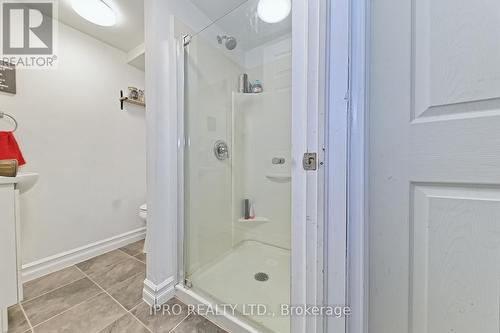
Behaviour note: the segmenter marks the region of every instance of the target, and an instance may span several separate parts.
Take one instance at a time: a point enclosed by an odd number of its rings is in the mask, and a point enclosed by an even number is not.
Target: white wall
[[[126,110],[120,111],[118,102],[119,90],[132,86],[144,88],[144,72],[126,64],[124,53],[60,23],[59,30],[59,67],[53,70],[17,70],[17,95],[1,94],[0,99],[1,109],[14,115],[20,123],[16,136],[27,161],[23,171],[32,171],[40,174],[38,184],[22,197],[22,247],[24,264],[124,233],[144,226],[137,216],[139,205],[146,201],[145,138],[144,108],[126,105]]]
[[[291,240],[291,145],[292,97],[291,38],[285,39],[269,43],[247,53],[247,65],[252,67],[246,70],[251,81],[259,80],[263,83],[264,92],[260,94],[234,94],[234,146],[233,150],[234,186],[234,243],[236,244],[244,240],[255,240],[289,249]],[[255,203],[256,216],[270,220],[267,222],[237,222],[238,218],[242,215],[242,201],[246,197]],[[272,165],[273,157],[285,157],[285,165]]]

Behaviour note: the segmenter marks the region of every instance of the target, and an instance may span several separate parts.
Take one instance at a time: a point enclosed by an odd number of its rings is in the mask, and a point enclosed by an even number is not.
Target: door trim
[[[326,153],[325,160],[326,164],[325,199],[325,247],[324,251],[325,275],[325,305],[340,305],[347,306],[347,277],[348,273],[347,256],[347,244],[348,166],[349,104],[350,96],[349,71],[350,47],[349,43],[350,27],[350,0],[331,0],[325,12],[329,13],[327,23],[326,42],[326,89],[327,93],[326,108]],[[347,324],[346,318],[326,317],[324,332],[346,332]]]
[[[367,142],[368,136],[368,112],[369,92],[368,88],[370,68],[369,57],[369,52],[371,40],[369,31],[371,22],[370,0],[352,1],[350,11],[350,87],[348,163],[348,279],[347,299],[352,311],[348,323],[348,333],[368,333],[369,288],[368,281],[369,264],[368,243],[368,208],[367,203],[368,183],[368,146]]]

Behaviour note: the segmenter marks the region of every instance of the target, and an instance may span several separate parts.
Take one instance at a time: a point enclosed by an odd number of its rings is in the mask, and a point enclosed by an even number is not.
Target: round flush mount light
[[[101,26],[112,26],[116,24],[116,15],[112,8],[108,4],[102,0],[72,0],[71,4],[74,11],[88,21]]]
[[[287,18],[291,11],[291,0],[260,0],[257,7],[257,11],[259,18],[263,21],[267,23],[277,23]]]

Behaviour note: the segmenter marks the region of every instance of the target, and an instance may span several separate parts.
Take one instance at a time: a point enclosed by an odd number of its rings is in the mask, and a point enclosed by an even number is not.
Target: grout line
[[[179,326],[183,322],[191,315],[188,310],[188,313],[175,327],[171,330],[168,332],[170,333],[174,332]]]
[[[81,277],[75,280],[68,283],[64,284],[49,291],[43,293],[35,297],[26,300],[21,302],[20,304],[23,304],[28,303],[32,301],[57,290],[67,286],[71,284],[79,281],[85,278],[85,276],[81,276]]]
[[[145,328],[150,332],[153,333],[153,331],[148,327],[137,317],[132,313],[132,311],[139,307],[143,302],[144,301],[140,300],[142,301],[133,307],[131,309],[129,312],[130,315]]]
[[[89,276],[84,272],[77,267],[88,279],[96,285],[108,296],[120,306],[126,313],[124,314],[129,314],[133,316],[138,322],[150,332],[152,333],[152,331],[146,326],[137,318],[130,312],[142,303],[138,304],[130,310],[128,310],[117,300],[104,289]],[[106,326],[101,329],[101,330],[108,326],[109,324],[106,325]],[[134,275],[129,278],[136,276]]]
[[[144,264],[146,264],[146,263],[138,259],[137,256],[144,253],[145,252],[140,252],[135,255],[131,255],[128,253],[124,251],[120,248],[118,250],[124,253],[130,257]]]
[[[145,265],[146,263],[138,259],[137,257],[133,256],[131,257],[133,258],[137,261]]]
[[[146,261],[143,261],[138,258],[138,257],[140,254],[144,254],[146,253],[141,253],[133,257],[135,258],[141,262],[145,264],[146,264]]]
[[[34,332],[33,327],[30,320],[27,315],[22,304],[23,303],[19,303],[19,305],[24,316],[27,322],[31,332]]]

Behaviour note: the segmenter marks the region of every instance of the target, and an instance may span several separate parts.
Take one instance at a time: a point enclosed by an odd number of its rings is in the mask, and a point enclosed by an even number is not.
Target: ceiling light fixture
[[[257,7],[257,11],[259,18],[263,21],[267,23],[277,23],[287,18],[291,11],[291,0],[260,0]]]
[[[74,11],[82,17],[87,20],[95,24],[102,26],[112,26],[116,24],[116,15],[112,8],[108,4],[102,0],[72,0],[71,4]]]

